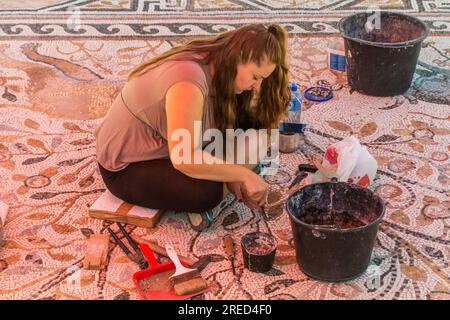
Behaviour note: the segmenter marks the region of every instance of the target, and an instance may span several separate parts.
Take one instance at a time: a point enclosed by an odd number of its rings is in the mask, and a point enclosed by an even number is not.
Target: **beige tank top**
[[[202,93],[204,98],[202,125],[203,132],[210,128],[214,128],[214,116],[212,99],[210,95],[211,77],[209,66],[192,61],[168,61],[128,81],[113,102],[104,120],[95,131],[97,159],[101,166],[110,171],[118,171],[123,169],[130,163],[154,159],[169,158],[167,130],[167,121],[165,107],[165,98],[167,90],[175,83],[183,81],[188,81],[198,86]]]

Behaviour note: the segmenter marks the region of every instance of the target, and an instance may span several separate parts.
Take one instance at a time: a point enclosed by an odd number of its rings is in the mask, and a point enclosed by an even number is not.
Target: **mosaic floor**
[[[333,87],[335,97],[326,103],[304,103],[303,120],[308,123],[305,143],[297,153],[282,155],[282,171],[271,181],[271,192],[286,197],[289,183],[298,163],[320,158],[327,146],[351,134],[356,135],[375,157],[379,165],[377,178],[372,187],[387,202],[387,211],[381,225],[369,267],[361,277],[344,283],[326,283],[310,279],[300,271],[296,262],[289,220],[286,211],[273,203],[271,220],[261,219],[239,203],[232,203],[207,232],[197,233],[191,230],[185,216],[167,213],[155,229],[127,227],[133,235],[158,241],[162,245],[170,241],[179,253],[196,257],[210,254],[214,261],[201,272],[212,288],[198,299],[449,299],[450,251],[449,222],[450,144],[450,6],[448,1],[402,0],[364,1],[261,1],[186,1],[132,0],[82,1],[40,0],[21,4],[0,0],[0,200],[11,206],[5,227],[5,243],[0,249],[0,299],[140,299],[130,277],[139,269],[112,243],[107,268],[101,271],[82,270],[86,240],[92,233],[103,233],[109,223],[89,218],[87,209],[105,188],[96,167],[93,131],[101,121],[129,71],[137,64],[192,36],[213,34],[251,22],[275,22],[283,24],[289,31],[289,56],[292,78],[304,88],[319,82]],[[430,27],[431,33],[424,43],[412,87],[405,95],[387,98],[376,98],[350,92],[345,77],[337,77],[327,70],[326,49],[338,36],[337,24],[340,18],[375,3],[381,7],[417,15]],[[244,268],[239,250],[234,262],[235,271],[223,254],[221,241],[224,234],[231,234],[236,242],[246,233],[254,230],[269,231],[279,240],[274,268],[266,274],[254,274]]]

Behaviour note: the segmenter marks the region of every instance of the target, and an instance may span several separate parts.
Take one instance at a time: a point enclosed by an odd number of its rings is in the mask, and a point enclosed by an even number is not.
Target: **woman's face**
[[[235,80],[235,93],[238,94],[242,93],[244,91],[254,90],[259,91],[262,82],[265,78],[269,77],[271,73],[276,69],[276,65],[270,62],[264,58],[259,67],[255,62],[250,62],[246,64],[238,63],[237,68],[237,74]]]

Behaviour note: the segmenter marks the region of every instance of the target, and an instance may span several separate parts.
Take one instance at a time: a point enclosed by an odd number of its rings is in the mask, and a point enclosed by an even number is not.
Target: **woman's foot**
[[[188,215],[189,221],[193,230],[198,231],[202,231],[206,229],[211,225],[211,221],[212,221],[211,215],[207,210],[206,212],[196,213],[192,212],[188,213]]]
[[[221,201],[219,205],[212,209],[204,212],[199,213],[195,212],[188,212],[188,218],[192,228],[196,231],[202,231],[210,227],[214,219],[234,200],[234,196],[227,196]]]

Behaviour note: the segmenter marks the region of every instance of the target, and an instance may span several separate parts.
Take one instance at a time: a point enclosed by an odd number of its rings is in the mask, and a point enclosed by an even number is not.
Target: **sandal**
[[[194,212],[188,212],[188,217],[192,228],[196,231],[202,231],[206,229],[211,225],[213,220],[230,204],[233,202],[229,200],[234,200],[234,196],[232,197],[227,197],[222,200],[219,205],[212,209],[200,213]]]
[[[211,225],[211,220],[212,222],[213,218],[209,211],[199,213],[189,212],[188,215],[189,221],[193,230],[198,231],[202,231],[206,229]]]

